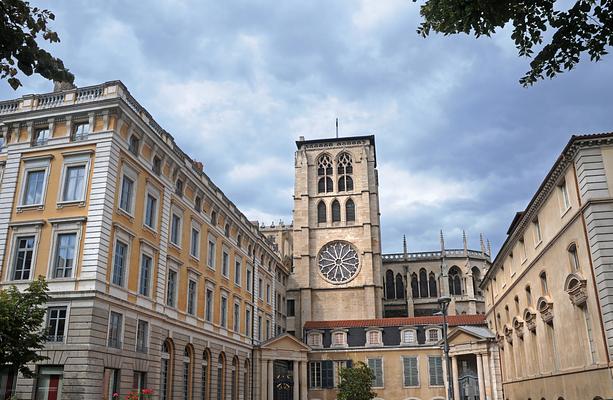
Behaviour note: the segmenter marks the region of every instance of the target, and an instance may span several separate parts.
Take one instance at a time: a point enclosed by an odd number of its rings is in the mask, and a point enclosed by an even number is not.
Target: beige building
[[[485,293],[487,324],[496,334],[500,349],[503,388],[505,399],[594,399],[613,398],[613,284],[612,250],[613,220],[613,134],[573,136],[524,211],[516,215],[509,229],[507,238],[481,285]]]

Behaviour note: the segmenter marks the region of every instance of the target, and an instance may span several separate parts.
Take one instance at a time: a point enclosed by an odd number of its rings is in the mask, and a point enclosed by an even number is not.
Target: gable
[[[260,346],[262,349],[273,350],[285,350],[290,351],[305,352],[311,349],[305,344],[297,339],[293,336],[289,334],[285,334],[274,338]]]

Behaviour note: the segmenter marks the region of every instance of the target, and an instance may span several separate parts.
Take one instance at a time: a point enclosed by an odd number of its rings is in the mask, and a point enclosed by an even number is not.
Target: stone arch
[[[322,200],[320,200],[317,206],[317,222],[320,223],[326,223],[327,221],[327,210],[325,202]]]
[[[424,267],[419,270],[419,289],[420,297],[423,298],[427,298],[428,296],[428,282],[427,273]]]
[[[429,275],[428,282],[430,297],[438,297],[437,279],[436,278],[435,274],[431,271]]]
[[[386,299],[395,299],[395,289],[394,276],[394,272],[390,269],[389,268],[386,272],[385,279]]]
[[[211,397],[211,387],[210,382],[211,384],[212,369],[211,352],[209,348],[205,348],[203,352],[202,371],[201,390],[203,394],[207,394],[203,398],[210,399]]]
[[[230,379],[231,385],[231,397],[230,395],[231,400],[239,400],[239,388],[240,374],[239,376],[240,370],[240,364],[238,356],[235,355],[232,360],[231,381]]]
[[[395,282],[396,296],[397,299],[404,299],[405,297],[405,292],[404,281],[403,276],[399,273],[397,273]]]
[[[341,220],[341,209],[339,201],[335,199],[333,201],[331,206],[332,222],[340,222]]]
[[[462,277],[461,272],[458,266],[455,265],[450,268],[448,275],[449,291],[449,295],[462,295],[461,275]]]
[[[162,343],[161,347],[160,390],[160,399],[163,400],[170,399],[172,395],[174,370],[174,360],[175,348],[173,340],[170,338],[166,338]]]
[[[417,275],[414,271],[411,275],[411,283],[412,297],[415,298],[419,298],[419,284]]]
[[[218,357],[217,362],[216,381],[217,379],[217,394],[216,399],[225,399],[225,388],[226,364],[226,360],[225,353],[221,352]]]

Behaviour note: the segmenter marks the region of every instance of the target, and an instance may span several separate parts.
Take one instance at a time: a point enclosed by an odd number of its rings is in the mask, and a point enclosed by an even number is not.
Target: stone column
[[[299,366],[298,361],[293,361],[293,400],[300,400],[300,382],[301,384],[299,377]]]
[[[262,359],[259,372],[260,372],[260,400],[267,400],[267,375],[266,360]]]
[[[492,387],[490,379],[491,379],[490,371],[489,366],[489,364],[490,366],[488,353],[487,352],[482,355],[483,369],[484,382],[485,396],[486,400],[492,398],[492,393],[491,389]]]
[[[496,358],[495,347],[492,346],[492,353],[489,359],[490,364],[488,367],[490,371],[491,386],[492,394],[492,400],[498,400],[498,387],[497,389],[498,381],[498,377],[496,373]],[[500,353],[498,351],[498,357],[500,357]]]
[[[452,356],[452,378],[453,386],[454,400],[460,400],[459,374],[457,360],[457,356]]]
[[[268,366],[268,375],[267,379],[268,389],[268,400],[273,400],[274,398],[274,381],[273,368],[273,364],[274,364],[272,360],[267,360]]]
[[[482,358],[481,354],[476,354],[477,360],[478,379],[479,389],[479,399],[481,400],[485,400],[485,391],[484,378],[483,369]]]
[[[307,367],[307,362],[305,361],[301,361],[300,364],[300,400],[307,400]]]

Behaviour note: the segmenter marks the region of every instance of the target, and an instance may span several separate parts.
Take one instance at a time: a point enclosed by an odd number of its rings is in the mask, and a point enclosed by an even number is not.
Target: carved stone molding
[[[581,307],[585,305],[588,296],[587,291],[587,280],[579,274],[575,273],[568,275],[565,282],[564,289],[568,294],[572,303],[576,306]]]
[[[554,316],[553,311],[553,302],[549,296],[543,296],[538,299],[537,304],[537,309],[540,314],[544,322],[548,324],[552,324]]]

